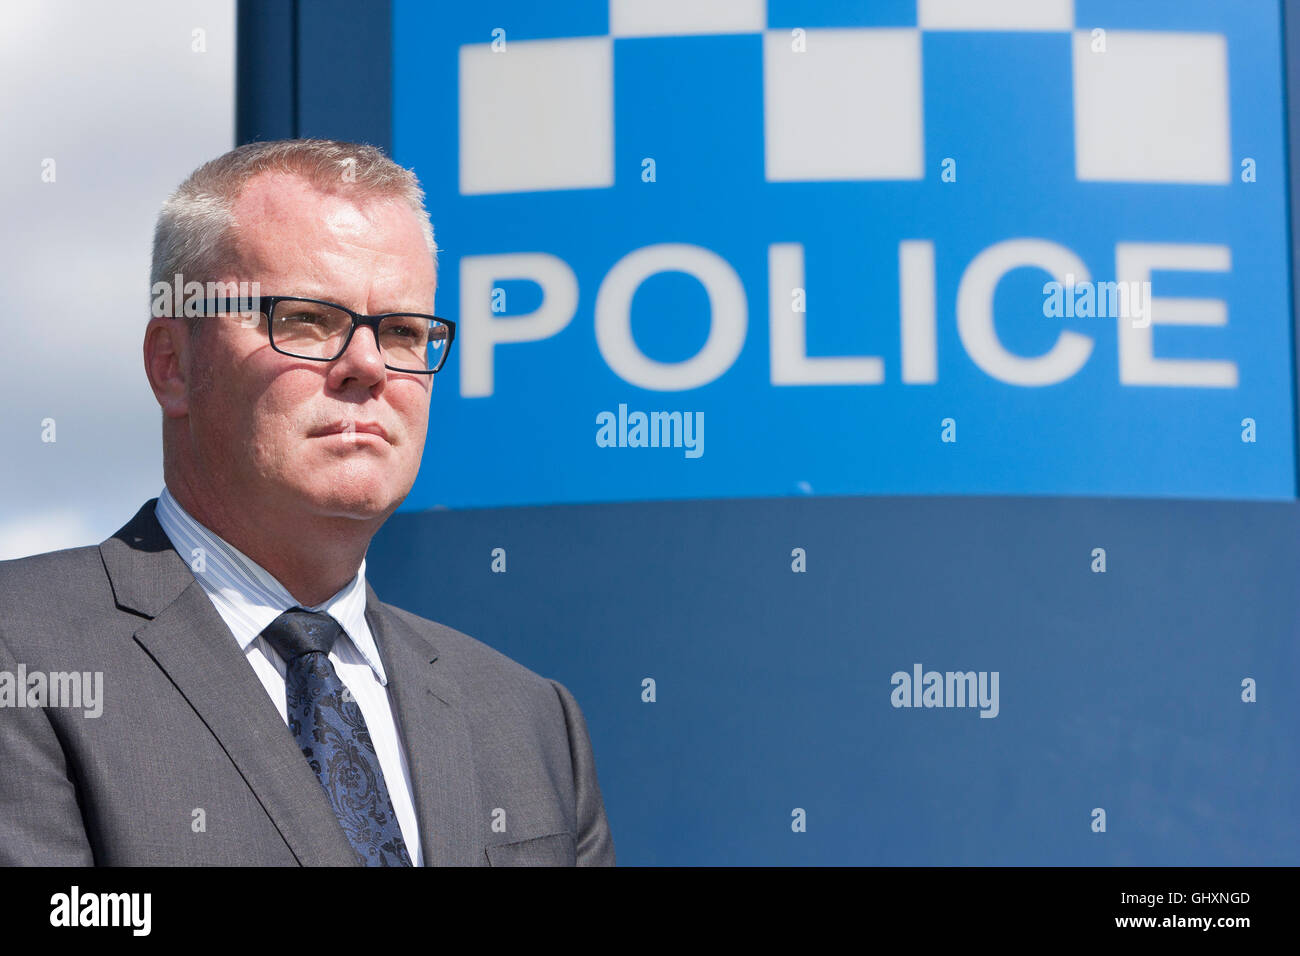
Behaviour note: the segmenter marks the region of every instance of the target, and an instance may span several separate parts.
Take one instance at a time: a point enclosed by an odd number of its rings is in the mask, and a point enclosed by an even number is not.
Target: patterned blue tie
[[[360,708],[340,679],[327,655],[343,629],[329,614],[296,607],[283,612],[261,633],[286,662],[286,693],[288,725],[324,789],[348,839],[364,866],[412,866],[373,744]]]

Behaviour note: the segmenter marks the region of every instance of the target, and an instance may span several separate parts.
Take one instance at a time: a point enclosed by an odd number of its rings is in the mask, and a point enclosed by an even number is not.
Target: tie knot
[[[262,632],[262,636],[268,641],[287,664],[305,654],[316,652],[328,654],[337,639],[342,633],[342,627],[326,612],[312,612],[300,607],[296,607],[283,612]]]

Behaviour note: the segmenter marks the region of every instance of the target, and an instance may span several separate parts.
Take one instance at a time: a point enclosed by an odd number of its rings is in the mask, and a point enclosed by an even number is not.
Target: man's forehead
[[[259,174],[247,182],[236,199],[234,249],[240,268],[258,271],[298,271],[309,259],[315,268],[328,268],[331,261],[369,252],[423,259],[429,255],[418,215],[403,203],[389,196],[364,194],[354,188],[334,190],[321,187],[296,174],[273,171]],[[292,225],[292,229],[258,228],[267,225]],[[427,279],[432,283],[435,273],[430,260]],[[412,275],[425,272],[421,269],[403,270]]]
[[[390,196],[369,195],[352,188],[333,189],[316,184],[299,175],[275,171],[261,173],[249,180],[241,189],[234,203],[236,218],[242,224],[247,221],[291,218],[326,221],[344,221],[347,216],[362,216],[373,220],[389,210],[396,212],[407,211]]]

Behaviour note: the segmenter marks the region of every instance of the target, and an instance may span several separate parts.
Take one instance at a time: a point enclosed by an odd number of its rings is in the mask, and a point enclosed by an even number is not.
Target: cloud
[[[1,391],[0,558],[99,542],[123,525],[163,485],[159,409],[144,376],[142,338],[149,315],[149,265],[154,219],[163,200],[195,167],[233,147],[235,0],[132,0],[128,17],[120,4],[93,4],[75,0],[4,0],[0,5],[0,118],[7,146],[0,153],[0,206],[10,227],[0,232],[0,256],[6,275],[0,286],[0,331],[8,359]],[[55,181],[42,181],[46,160],[54,160]],[[205,52],[194,50],[195,30],[204,30]],[[47,420],[57,425],[57,441],[43,437]]]
[[[0,560],[18,558],[49,551],[95,544],[110,536],[112,531],[101,535],[93,528],[91,516],[80,508],[26,515],[0,523]],[[115,524],[113,530],[125,523],[125,518]]]

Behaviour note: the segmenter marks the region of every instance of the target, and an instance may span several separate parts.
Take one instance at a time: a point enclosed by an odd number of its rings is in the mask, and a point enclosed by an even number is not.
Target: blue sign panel
[[[394,2],[394,156],[421,176],[441,250],[437,310],[459,322],[454,353],[436,382],[425,464],[405,509],[623,500],[814,494],[1027,494],[1287,499],[1296,496],[1281,18],[1276,4],[1193,1],[1134,4],[1099,0],[920,0],[874,4],[777,0],[616,0],[540,5],[524,0],[447,7]]]

